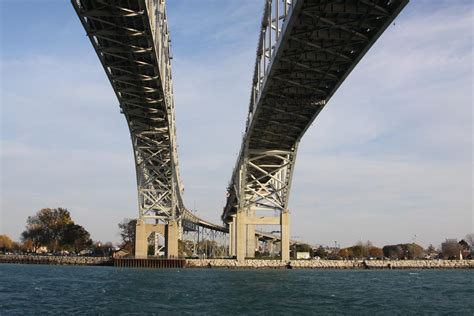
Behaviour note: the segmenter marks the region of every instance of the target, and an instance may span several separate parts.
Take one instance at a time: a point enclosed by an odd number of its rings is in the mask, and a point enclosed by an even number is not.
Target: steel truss
[[[182,238],[183,246],[183,251],[187,257],[212,258],[224,258],[229,256],[228,238],[227,233],[220,231],[199,226],[195,226],[195,230],[185,230]]]
[[[243,177],[239,177],[240,183],[236,186],[236,190],[239,202],[240,209],[247,209],[252,208],[261,210],[282,211],[287,210],[292,175],[296,156],[296,149],[292,151],[272,150],[248,150],[248,154],[244,161],[241,172],[247,176]]]

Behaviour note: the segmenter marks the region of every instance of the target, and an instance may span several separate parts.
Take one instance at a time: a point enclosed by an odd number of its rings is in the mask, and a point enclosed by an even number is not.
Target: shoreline
[[[289,265],[278,260],[270,260],[248,259],[242,262],[238,262],[232,259],[186,259],[186,267],[191,268],[216,268],[239,269],[286,269],[291,267],[291,269],[331,269],[335,270],[348,269],[356,270],[367,269],[387,270],[404,269],[474,269],[474,260],[292,260]]]
[[[38,255],[40,256],[32,255],[0,255],[0,264],[10,263],[11,264],[32,264],[55,265],[71,265],[94,266],[113,266],[113,258],[109,257],[101,257],[73,256],[46,256]]]
[[[366,269],[389,270],[396,269],[474,269],[474,260],[293,260],[288,263],[277,260],[247,259],[243,262],[239,262],[234,259],[172,259],[173,265],[165,264],[171,260],[163,259],[143,259],[100,257],[88,257],[48,256],[10,255],[0,255],[0,264],[35,264],[58,265],[95,266],[108,266],[142,268],[198,268],[203,269],[207,268],[228,269],[330,269],[338,270],[343,269],[351,269],[355,270]],[[177,260],[181,263],[176,265]]]

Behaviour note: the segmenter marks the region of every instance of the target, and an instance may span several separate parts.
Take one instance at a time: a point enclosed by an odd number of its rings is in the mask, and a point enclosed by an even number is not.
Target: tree
[[[414,243],[405,244],[389,245],[382,247],[384,256],[393,259],[417,259],[422,257],[424,253],[424,248],[419,245]]]
[[[464,239],[467,243],[469,245],[470,249],[473,249],[474,247],[474,233],[469,233],[471,234],[467,234]]]
[[[12,244],[12,249],[13,253],[18,254],[22,253],[23,250],[22,245],[21,243],[13,241]]]
[[[64,229],[62,244],[63,247],[69,249],[67,250],[72,250],[76,253],[78,253],[92,245],[92,241],[90,238],[90,234],[82,226],[73,223],[69,223]]]
[[[125,249],[131,253],[133,253],[135,246],[135,240],[136,228],[137,220],[135,219],[125,219],[120,223],[118,225],[122,239],[122,243],[120,246]]]
[[[468,243],[463,239],[464,240],[459,241],[460,247],[461,245],[462,250],[470,250],[470,247]]]
[[[402,259],[405,257],[405,253],[403,249],[400,244],[396,245],[387,245],[382,248],[384,256],[391,259]]]
[[[39,210],[34,216],[28,216],[26,228],[21,237],[24,246],[25,244],[28,250],[36,252],[40,247],[45,246],[52,252],[56,252],[60,250],[73,250],[78,252],[91,245],[90,235],[83,227],[74,223],[68,210],[64,208],[47,208]]]
[[[372,246],[368,248],[368,255],[373,258],[379,258],[383,257],[383,250],[380,248],[373,246]]]
[[[424,253],[424,251],[423,247],[419,245],[414,243],[409,243],[411,244],[401,244],[402,248],[405,250],[406,256],[409,259],[418,259],[422,257]]]
[[[436,248],[432,245],[434,244],[430,244],[426,250],[427,254],[435,253],[436,252]]]
[[[40,226],[35,225],[35,226],[31,225],[21,234],[21,238],[24,244],[26,244],[30,245],[32,252],[36,252],[39,248],[47,244],[48,240],[47,239],[46,234],[43,229],[42,230]]]
[[[320,259],[324,259],[327,258],[328,252],[321,246],[315,250],[314,253],[315,258],[316,256],[322,258]]]
[[[457,241],[456,239],[448,239],[443,243],[442,244],[442,255],[444,259],[458,259],[461,251],[462,247]]]
[[[4,252],[9,251],[11,251],[13,247],[13,242],[9,236],[5,235],[0,235],[0,251]]]
[[[194,244],[192,241],[188,240],[178,240],[178,253],[180,257],[184,257],[193,256]]]
[[[365,258],[369,257],[369,249],[374,246],[373,245],[371,241],[368,241],[364,243],[360,241],[355,245],[353,246],[348,248],[350,258]]]
[[[51,251],[55,252],[59,250],[62,245],[61,243],[64,235],[65,227],[69,224],[73,223],[69,211],[63,208],[54,209],[46,208],[40,210],[33,216],[28,216],[26,229],[22,234],[23,241],[30,238],[35,245],[47,246]]]
[[[439,254],[435,247],[431,244],[430,244],[426,250],[426,252],[425,250],[427,256],[429,257],[427,258],[434,258],[438,256]]]
[[[36,250],[31,239],[26,239],[26,240],[22,242],[21,247],[22,252],[35,252]]]
[[[110,256],[113,250],[113,244],[110,242],[103,243],[99,241],[97,241],[92,243],[92,255],[95,256]]]
[[[344,248],[339,250],[338,255],[343,259],[348,259],[350,255],[350,253],[348,249],[346,248]]]

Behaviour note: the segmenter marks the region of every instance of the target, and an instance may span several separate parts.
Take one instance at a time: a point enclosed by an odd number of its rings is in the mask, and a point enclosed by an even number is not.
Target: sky
[[[371,240],[376,246],[415,241],[423,245],[438,245],[446,238],[460,238],[474,231],[473,212],[472,112],[473,98],[473,6],[470,0],[413,0],[367,54],[339,89],[302,139],[299,149],[290,200],[291,238],[314,244],[349,246],[361,240]],[[129,132],[115,96],[97,57],[69,1],[55,0],[0,0],[0,45],[1,143],[0,232],[18,240],[28,216],[45,207],[66,207],[71,213],[73,220],[87,229],[94,240],[119,242],[118,222],[138,216],[135,170]],[[188,208],[197,210],[201,217],[218,223],[225,202],[226,190],[239,149],[247,112],[263,1],[251,0],[168,0],[168,17],[172,40],[173,58],[172,63],[181,176],[185,187],[184,200]]]

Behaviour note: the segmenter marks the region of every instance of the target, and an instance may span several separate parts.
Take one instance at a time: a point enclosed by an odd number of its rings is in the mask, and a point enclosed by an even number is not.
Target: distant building
[[[310,253],[311,252],[297,252],[296,255],[296,259],[309,259],[311,258]]]
[[[39,247],[36,251],[37,254],[48,253],[48,248],[44,246],[40,246],[42,247]]]
[[[130,252],[124,249],[120,249],[113,252],[113,257],[116,258],[124,257],[129,256]]]

